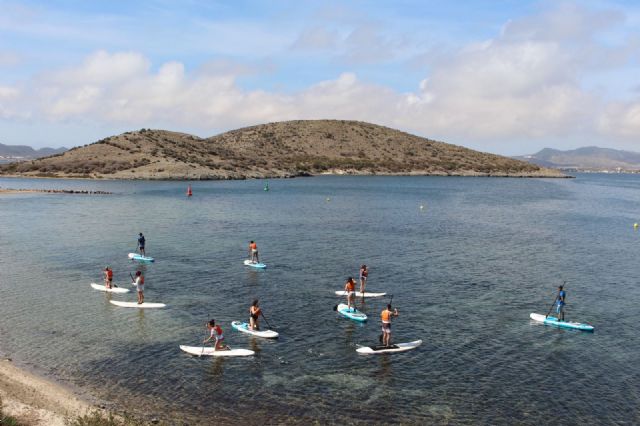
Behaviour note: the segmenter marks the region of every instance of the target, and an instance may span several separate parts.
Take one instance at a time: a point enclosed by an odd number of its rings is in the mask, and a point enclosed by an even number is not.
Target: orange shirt
[[[381,319],[383,323],[390,323],[391,319],[392,312],[390,310],[386,309],[381,313]]]
[[[355,289],[355,282],[353,280],[349,280],[348,282],[347,280],[346,287],[347,291],[354,291]]]
[[[255,243],[251,243],[249,246],[250,249],[253,250],[257,250],[257,244]]]

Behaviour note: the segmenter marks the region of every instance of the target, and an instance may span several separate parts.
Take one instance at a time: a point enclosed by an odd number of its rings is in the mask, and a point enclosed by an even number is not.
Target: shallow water
[[[186,183],[0,179],[0,187],[90,189],[115,192],[104,196],[25,194],[0,195],[0,352],[59,380],[78,386],[93,397],[113,402],[141,414],[188,422],[309,423],[361,424],[372,422],[462,424],[637,424],[640,420],[638,378],[639,348],[635,324],[638,314],[637,257],[640,234],[631,226],[640,220],[640,177],[629,175],[581,175],[571,180],[429,177],[324,177],[271,181],[268,193],[259,181],[194,182],[192,199],[185,197]],[[338,316],[331,308],[344,299],[333,296],[348,275],[356,275],[361,262],[370,266],[369,291],[387,291],[401,312],[393,327],[395,341],[424,340],[420,349],[391,356],[358,356],[356,345],[375,343],[379,332],[379,313],[390,298],[369,299],[361,309],[372,317],[364,326]],[[114,268],[115,282],[125,286],[136,267],[126,256],[135,249],[137,232],[146,234],[147,253],[158,260],[146,268],[146,301],[168,303],[168,309],[140,311],[115,307],[107,300],[135,300],[135,294],[110,296],[90,289],[107,263]],[[256,350],[257,356],[243,359],[202,359],[180,352],[178,344],[198,345],[205,336],[204,322],[212,316],[221,323],[230,346]],[[565,281],[568,292],[567,319],[593,323],[597,331],[591,334],[532,324],[529,312],[547,313],[557,285]],[[267,319],[282,335],[277,341],[259,339],[231,330],[231,320],[245,320],[252,299],[259,298]],[[254,270],[243,265],[249,239],[256,240],[267,271]]]

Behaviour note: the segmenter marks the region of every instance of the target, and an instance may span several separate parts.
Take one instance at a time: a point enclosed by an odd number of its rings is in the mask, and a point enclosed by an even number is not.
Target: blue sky
[[[474,149],[508,155],[532,153],[546,146],[565,149],[588,145],[640,150],[640,7],[625,1],[380,1],[20,1],[0,1],[0,143],[38,146],[79,146],[113,134],[141,128],[161,128],[208,136],[243,126],[281,120],[334,118],[368,121]]]

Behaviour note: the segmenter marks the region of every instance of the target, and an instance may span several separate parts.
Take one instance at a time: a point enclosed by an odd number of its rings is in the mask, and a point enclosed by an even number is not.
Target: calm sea
[[[179,423],[320,424],[640,424],[640,344],[637,336],[640,294],[638,281],[640,233],[632,225],[640,220],[640,175],[591,175],[568,179],[522,179],[430,177],[321,177],[271,181],[268,193],[260,181],[193,182],[193,198],[185,197],[187,182],[132,182],[0,179],[0,187],[111,190],[113,196],[18,194],[0,196],[0,353],[59,381],[78,387],[89,396],[143,415]],[[390,298],[368,299],[361,309],[372,317],[364,326],[337,316],[332,307],[342,300],[333,295],[363,262],[370,267],[369,291],[390,293],[401,314],[394,324],[394,341],[424,340],[420,349],[391,356],[360,356],[355,351],[358,345],[375,343],[379,332],[379,314]],[[147,251],[157,262],[146,267],[146,301],[168,303],[168,309],[147,311],[114,307],[107,300],[135,300],[135,294],[109,296],[91,289],[89,283],[101,281],[101,269],[110,264],[117,284],[126,285],[136,268],[126,257],[135,248],[138,231],[147,236]],[[179,344],[198,345],[205,336],[204,322],[211,317],[221,323],[230,346],[256,350],[255,357],[230,359],[196,358],[179,351]],[[595,334],[561,330],[531,323],[530,312],[547,313],[558,285],[566,281],[568,319],[594,324]],[[282,334],[277,341],[260,340],[231,330],[230,321],[245,319],[252,299],[259,298],[268,322]],[[249,240],[256,240],[267,271],[250,270],[243,265]]]

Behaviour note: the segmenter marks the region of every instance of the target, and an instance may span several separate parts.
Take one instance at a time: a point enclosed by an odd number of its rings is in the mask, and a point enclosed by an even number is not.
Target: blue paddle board
[[[140,262],[150,263],[155,262],[155,259],[151,257],[143,256],[139,254],[135,253],[129,253],[128,256],[131,260],[134,260]]]
[[[570,322],[560,321],[556,318],[551,316],[545,317],[544,315],[533,313],[531,313],[529,317],[535,321],[540,322],[544,324],[558,327],[562,328],[575,329],[585,331],[594,331],[594,327],[588,324],[574,322]]]
[[[360,322],[366,322],[367,318],[366,314],[363,313],[354,308],[350,308],[345,304],[339,304],[336,309],[339,314],[353,320]]]
[[[244,265],[260,269],[264,269],[267,267],[266,264],[257,262],[253,262],[250,260],[245,260],[244,263]]]

